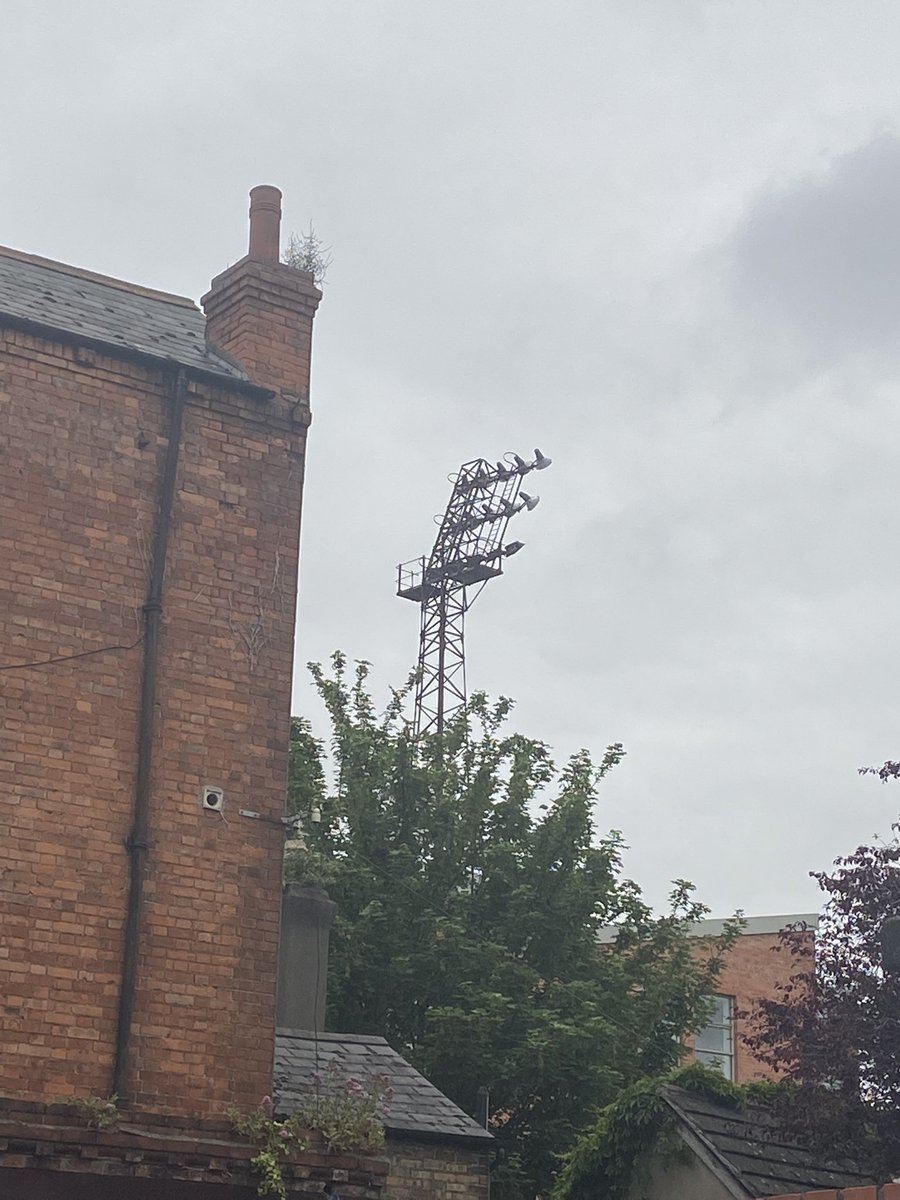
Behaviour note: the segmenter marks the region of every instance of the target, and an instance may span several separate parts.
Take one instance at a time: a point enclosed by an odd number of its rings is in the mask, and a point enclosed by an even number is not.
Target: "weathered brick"
[[[221,1112],[228,1103],[250,1108],[271,1088],[282,830],[275,824],[239,817],[241,807],[275,819],[283,814],[311,324],[319,293],[294,271],[242,261],[211,292],[206,304],[228,309],[213,338],[221,351],[266,365],[257,382],[275,392],[269,401],[192,377],[187,398],[164,595],[144,919],[133,1035],[135,1107],[186,1115]],[[0,987],[8,1013],[0,1012],[0,1072],[4,1091],[22,1100],[110,1092],[129,868],[124,843],[132,822],[141,680],[141,625],[168,433],[169,390],[161,369],[5,327],[0,317],[0,666],[65,659],[4,673],[0,712],[0,788],[5,798],[0,903],[4,924]],[[227,821],[199,807],[203,782],[225,787]],[[18,1047],[32,1047],[26,1072],[20,1067]],[[111,646],[125,647],[79,658],[66,657]]]
[[[484,1150],[458,1149],[453,1146],[413,1140],[389,1139],[386,1149],[389,1165],[387,1193],[392,1200],[417,1200],[426,1195],[436,1200],[452,1200],[464,1196],[472,1200],[488,1200],[490,1186],[489,1155]]]

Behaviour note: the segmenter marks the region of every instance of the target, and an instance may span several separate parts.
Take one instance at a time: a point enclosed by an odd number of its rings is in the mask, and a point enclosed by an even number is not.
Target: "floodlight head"
[[[521,456],[517,454],[513,454],[512,456],[515,462],[517,470],[523,474],[530,470],[530,467]]]
[[[540,496],[532,496],[524,492],[519,492],[520,498],[524,503],[525,510],[532,511],[536,508],[540,501]]]
[[[534,470],[542,470],[550,466],[553,460],[543,455],[540,449],[536,448],[534,449],[535,460],[532,465]]]
[[[524,543],[520,541],[517,541],[510,543],[503,548],[503,554],[505,557],[509,557],[517,553],[524,547]]]

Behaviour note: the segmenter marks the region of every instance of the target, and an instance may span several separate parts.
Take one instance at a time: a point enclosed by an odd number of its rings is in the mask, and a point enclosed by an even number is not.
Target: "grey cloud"
[[[468,627],[470,684],[518,697],[517,723],[564,753],[622,739],[630,756],[602,787],[599,822],[622,827],[634,847],[627,867],[659,901],[673,875],[693,876],[715,907],[785,911],[814,901],[804,873],[890,821],[897,795],[854,776],[855,766],[895,751],[900,712],[897,694],[896,446],[900,445],[897,355],[899,141],[870,130],[900,128],[895,58],[900,12],[882,5],[863,22],[855,10],[811,2],[598,4],[594,1],[276,0],[252,7],[234,0],[160,1],[151,12],[103,0],[13,7],[8,12],[2,242],[193,296],[246,246],[246,189],[262,181],[284,187],[286,231],[313,220],[336,254],[315,332],[312,432],[305,492],[296,709],[319,715],[301,664],[338,646],[375,662],[375,688],[402,680],[416,653],[417,611],[393,595],[394,564],[427,550],[449,490],[445,474],[466,458],[541,445],[556,461],[540,483],[544,503],[515,529],[527,548],[478,602]]]
[[[763,196],[753,207],[733,248],[733,280],[737,303],[771,337],[786,331],[799,341],[807,357],[819,363],[832,361],[838,355],[866,353],[895,357],[900,314],[900,137],[886,134],[836,159],[825,169]]]

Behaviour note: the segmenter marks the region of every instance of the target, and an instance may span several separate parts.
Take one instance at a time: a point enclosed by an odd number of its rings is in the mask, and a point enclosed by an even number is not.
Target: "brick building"
[[[814,933],[818,922],[817,913],[746,917],[743,931],[726,957],[724,967],[718,981],[718,993],[714,998],[715,1010],[710,1024],[693,1039],[696,1057],[719,1068],[729,1079],[738,1084],[771,1076],[771,1070],[754,1057],[744,1040],[752,1020],[752,1015],[760,1000],[777,996],[777,988],[788,981],[788,977],[801,969],[801,964],[794,963],[788,954],[780,950],[779,931],[788,926],[806,926],[809,930],[809,971],[813,970]],[[712,919],[698,922],[694,928],[695,935],[701,938],[715,936],[723,931],[724,921]]]
[[[728,1079],[738,1084],[771,1077],[771,1070],[756,1059],[744,1041],[752,1023],[752,1015],[761,999],[777,997],[779,985],[787,983],[790,976],[803,970],[803,964],[793,961],[789,954],[780,949],[779,931],[790,926],[808,929],[809,972],[814,970],[814,939],[818,921],[817,913],[745,917],[743,930],[725,957],[724,966],[718,980],[718,993],[711,998],[714,1009],[710,1023],[688,1042],[695,1057],[720,1070]],[[698,942],[721,935],[727,922],[720,919],[708,919],[694,923],[690,933]],[[617,935],[616,926],[609,926],[599,932],[601,942],[612,943]]]
[[[250,1109],[271,1089],[289,707],[312,325],[320,295],[310,276],[279,263],[280,192],[263,186],[251,192],[250,252],[214,280],[201,304],[11,250],[0,250],[0,1086],[0,1195],[252,1195],[248,1146],[236,1144],[221,1116],[229,1105]],[[369,1160],[338,1164],[320,1157],[307,1165],[299,1194],[321,1194],[337,1169],[367,1196],[380,1193],[386,1166]],[[114,1131],[79,1129],[64,1098],[118,1095],[124,1118]]]
[[[486,1198],[494,1139],[379,1040],[317,1032],[324,1003],[323,943],[333,904],[301,888],[282,889],[288,728],[312,325],[320,295],[310,276],[279,262],[280,192],[265,186],[251,192],[249,254],[214,280],[201,304],[11,250],[0,249],[0,1068],[0,1197],[177,1199],[255,1196],[251,1145],[235,1136],[226,1109],[250,1110],[273,1093],[286,1114],[309,1082],[322,1043],[354,1073],[386,1069],[396,1084],[385,1157],[328,1154],[319,1140],[284,1169],[291,1196]],[[311,1033],[280,1029],[275,1086],[276,1011],[308,1014]],[[98,1105],[116,1095],[118,1118],[105,1127],[72,1098]]]

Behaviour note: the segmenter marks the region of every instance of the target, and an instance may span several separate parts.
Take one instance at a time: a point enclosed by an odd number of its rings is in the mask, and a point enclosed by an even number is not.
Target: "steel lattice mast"
[[[504,543],[509,520],[518,512],[535,508],[539,498],[520,491],[525,474],[548,467],[551,461],[536,449],[534,460],[527,462],[517,454],[507,454],[502,462],[492,463],[480,458],[464,464],[452,478],[454,487],[430,555],[398,565],[398,595],[421,604],[417,691],[415,701],[415,732],[443,732],[445,722],[466,703],[464,630],[466,613],[488,580],[502,574],[502,561],[522,548],[522,542]]]

